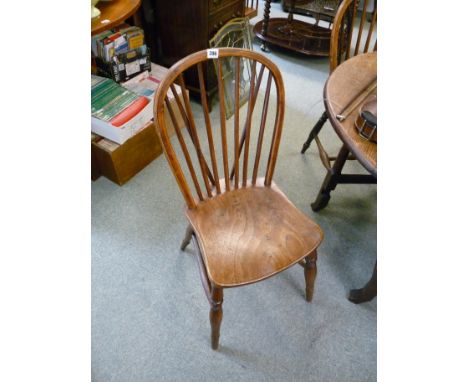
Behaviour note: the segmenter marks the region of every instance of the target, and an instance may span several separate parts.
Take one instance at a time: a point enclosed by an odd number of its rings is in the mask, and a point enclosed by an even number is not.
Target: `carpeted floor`
[[[200,282],[192,247],[185,253],[178,250],[186,228],[183,200],[164,157],[161,156],[121,188],[103,177],[92,183],[92,378],[93,382],[128,381],[376,381],[376,325],[377,300],[356,306],[346,299],[347,291],[365,284],[372,272],[376,254],[376,185],[339,185],[333,193],[329,206],[318,213],[311,212],[310,203],[315,197],[325,174],[314,145],[305,155],[300,155],[300,149],[311,127],[323,112],[321,98],[323,86],[328,74],[328,60],[304,57],[272,49],[268,56],[281,68],[286,90],[286,116],[275,181],[295,205],[321,225],[325,233],[325,240],[319,249],[318,272],[313,304],[305,302],[303,270],[297,266],[261,283],[225,291],[219,351],[212,351],[210,345],[209,307]],[[321,136],[327,148],[339,148],[339,141],[327,122]],[[352,171],[363,171],[356,162],[346,166]],[[272,5],[273,13],[281,13],[278,3]],[[194,106],[198,118],[202,115],[200,107]],[[257,41],[254,50],[260,50]]]

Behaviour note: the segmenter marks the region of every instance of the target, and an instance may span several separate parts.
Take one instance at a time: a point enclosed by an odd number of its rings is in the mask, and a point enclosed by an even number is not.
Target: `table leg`
[[[316,212],[326,207],[330,199],[330,192],[336,188],[337,181],[345,164],[349,154],[348,148],[343,144],[335,161],[332,168],[328,171],[326,176],[323,182],[320,190],[317,196],[315,201],[311,204],[312,210]]]
[[[377,261],[376,261],[371,279],[367,283],[363,288],[350,290],[348,297],[348,300],[356,304],[371,301],[377,294]]]
[[[265,0],[264,9],[264,18],[262,22],[262,28],[261,32],[262,36],[266,37],[268,32],[268,27],[270,16],[270,14],[271,0]],[[261,50],[265,52],[269,51],[266,44],[266,40],[265,42],[264,39],[261,45]]]

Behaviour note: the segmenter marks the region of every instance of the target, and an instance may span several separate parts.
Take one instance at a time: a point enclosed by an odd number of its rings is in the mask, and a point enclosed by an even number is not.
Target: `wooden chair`
[[[297,209],[272,181],[281,137],[285,105],[284,87],[281,75],[275,64],[261,54],[251,51],[233,48],[219,48],[215,59],[207,58],[208,50],[194,53],[175,64],[160,85],[155,98],[155,120],[165,154],[186,203],[186,215],[190,223],[180,249],[184,250],[192,238],[196,246],[199,269],[203,286],[210,305],[211,343],[213,350],[218,348],[222,316],[223,290],[264,280],[296,264],[304,267],[306,301],[312,301],[316,271],[317,248],[324,237],[320,227]],[[209,113],[203,74],[203,65],[215,65],[221,74],[226,60],[233,62],[235,73],[235,96],[236,106],[234,118],[226,121],[223,88],[218,75],[219,119],[216,112]],[[198,71],[204,120],[197,125],[188,96],[185,91],[184,73],[193,66]],[[249,100],[243,108],[239,107],[241,68],[250,67]],[[182,131],[175,117],[175,111],[181,112],[188,129]],[[175,129],[175,136],[171,139],[168,133],[166,118],[171,119]],[[183,97],[178,97],[174,86],[175,82],[183,88]],[[169,100],[173,96],[178,108],[173,108]],[[240,125],[244,128],[244,140],[240,139]],[[217,159],[222,157],[219,167]]]
[[[258,0],[247,0],[245,1],[244,16],[249,18],[250,19],[251,19],[257,16],[258,12]]]
[[[357,17],[359,0],[343,0],[336,13],[332,29],[330,48],[330,74],[342,62],[356,55],[369,52],[370,49],[377,50],[377,38],[376,34],[377,14],[377,0],[364,0],[361,13],[361,17]],[[311,131],[300,152],[304,154],[314,139],[316,141],[322,161],[329,171],[331,170],[330,161],[336,160],[336,157],[330,157],[325,150],[318,136],[319,133],[328,118],[326,112],[324,112]],[[372,12],[367,11],[372,1]]]

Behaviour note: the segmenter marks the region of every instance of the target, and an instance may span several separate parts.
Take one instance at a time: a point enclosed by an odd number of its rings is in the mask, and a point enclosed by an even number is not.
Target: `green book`
[[[91,78],[91,115],[104,121],[108,121],[121,112],[136,100],[139,98],[139,95],[121,86],[114,81],[110,79],[103,77],[92,75]]]

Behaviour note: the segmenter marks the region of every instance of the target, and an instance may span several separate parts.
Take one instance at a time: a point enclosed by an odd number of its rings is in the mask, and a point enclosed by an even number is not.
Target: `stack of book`
[[[151,64],[149,50],[145,44],[144,39],[144,33],[142,29],[134,26],[130,26],[124,24],[111,30],[103,32],[93,37],[91,44],[92,52],[96,62],[97,72],[100,75],[111,78],[118,82],[125,81],[134,76],[146,70],[150,70]]]
[[[92,108],[92,129],[91,138],[93,174],[93,180],[102,175],[120,185],[125,183],[155,158],[163,152],[154,124],[150,121],[146,123],[142,121],[153,117],[154,94],[168,71],[165,67],[151,63],[151,72],[145,72],[120,85],[118,93],[114,84],[104,84],[102,78],[92,76],[92,94],[94,86],[94,97],[100,93],[100,97],[92,99],[93,103]],[[122,86],[133,96],[124,93],[128,99],[140,99],[135,97],[145,97],[149,103],[133,118],[137,118],[142,114],[146,118],[140,118],[140,122],[134,122],[134,129],[125,128],[128,123],[133,123],[133,119],[118,127],[111,124],[116,115],[112,110],[117,104],[107,105],[112,102],[112,98],[108,93],[107,103],[104,99],[103,87],[113,88],[117,95],[122,94]],[[167,96],[174,112],[177,125],[181,128],[185,128],[185,119],[180,112],[176,100],[170,90]],[[175,133],[174,126],[167,109],[164,111],[169,137]],[[183,98],[182,88],[175,84],[175,90],[179,98]],[[122,97],[119,102],[125,104]],[[185,96],[189,96],[188,91]],[[101,87],[99,92],[99,83]]]
[[[143,128],[153,117],[153,109],[154,97],[161,81],[166,75],[168,70],[161,66],[151,63],[151,72],[146,71],[123,83],[119,84],[108,78],[92,75],[91,80],[92,103],[91,107],[92,121],[92,131],[99,135],[119,144],[123,143]],[[179,110],[173,92],[168,90],[167,97],[172,106],[179,128],[185,127],[185,121]],[[170,136],[174,133],[174,126],[167,110],[165,110],[168,132]],[[179,99],[183,99],[182,87],[175,85],[175,90]]]
[[[91,113],[92,117],[91,126],[92,131],[117,143],[122,144],[150,121],[153,117],[152,104],[151,100],[145,96],[136,93],[118,84],[114,81],[110,79],[93,75],[91,77]]]

